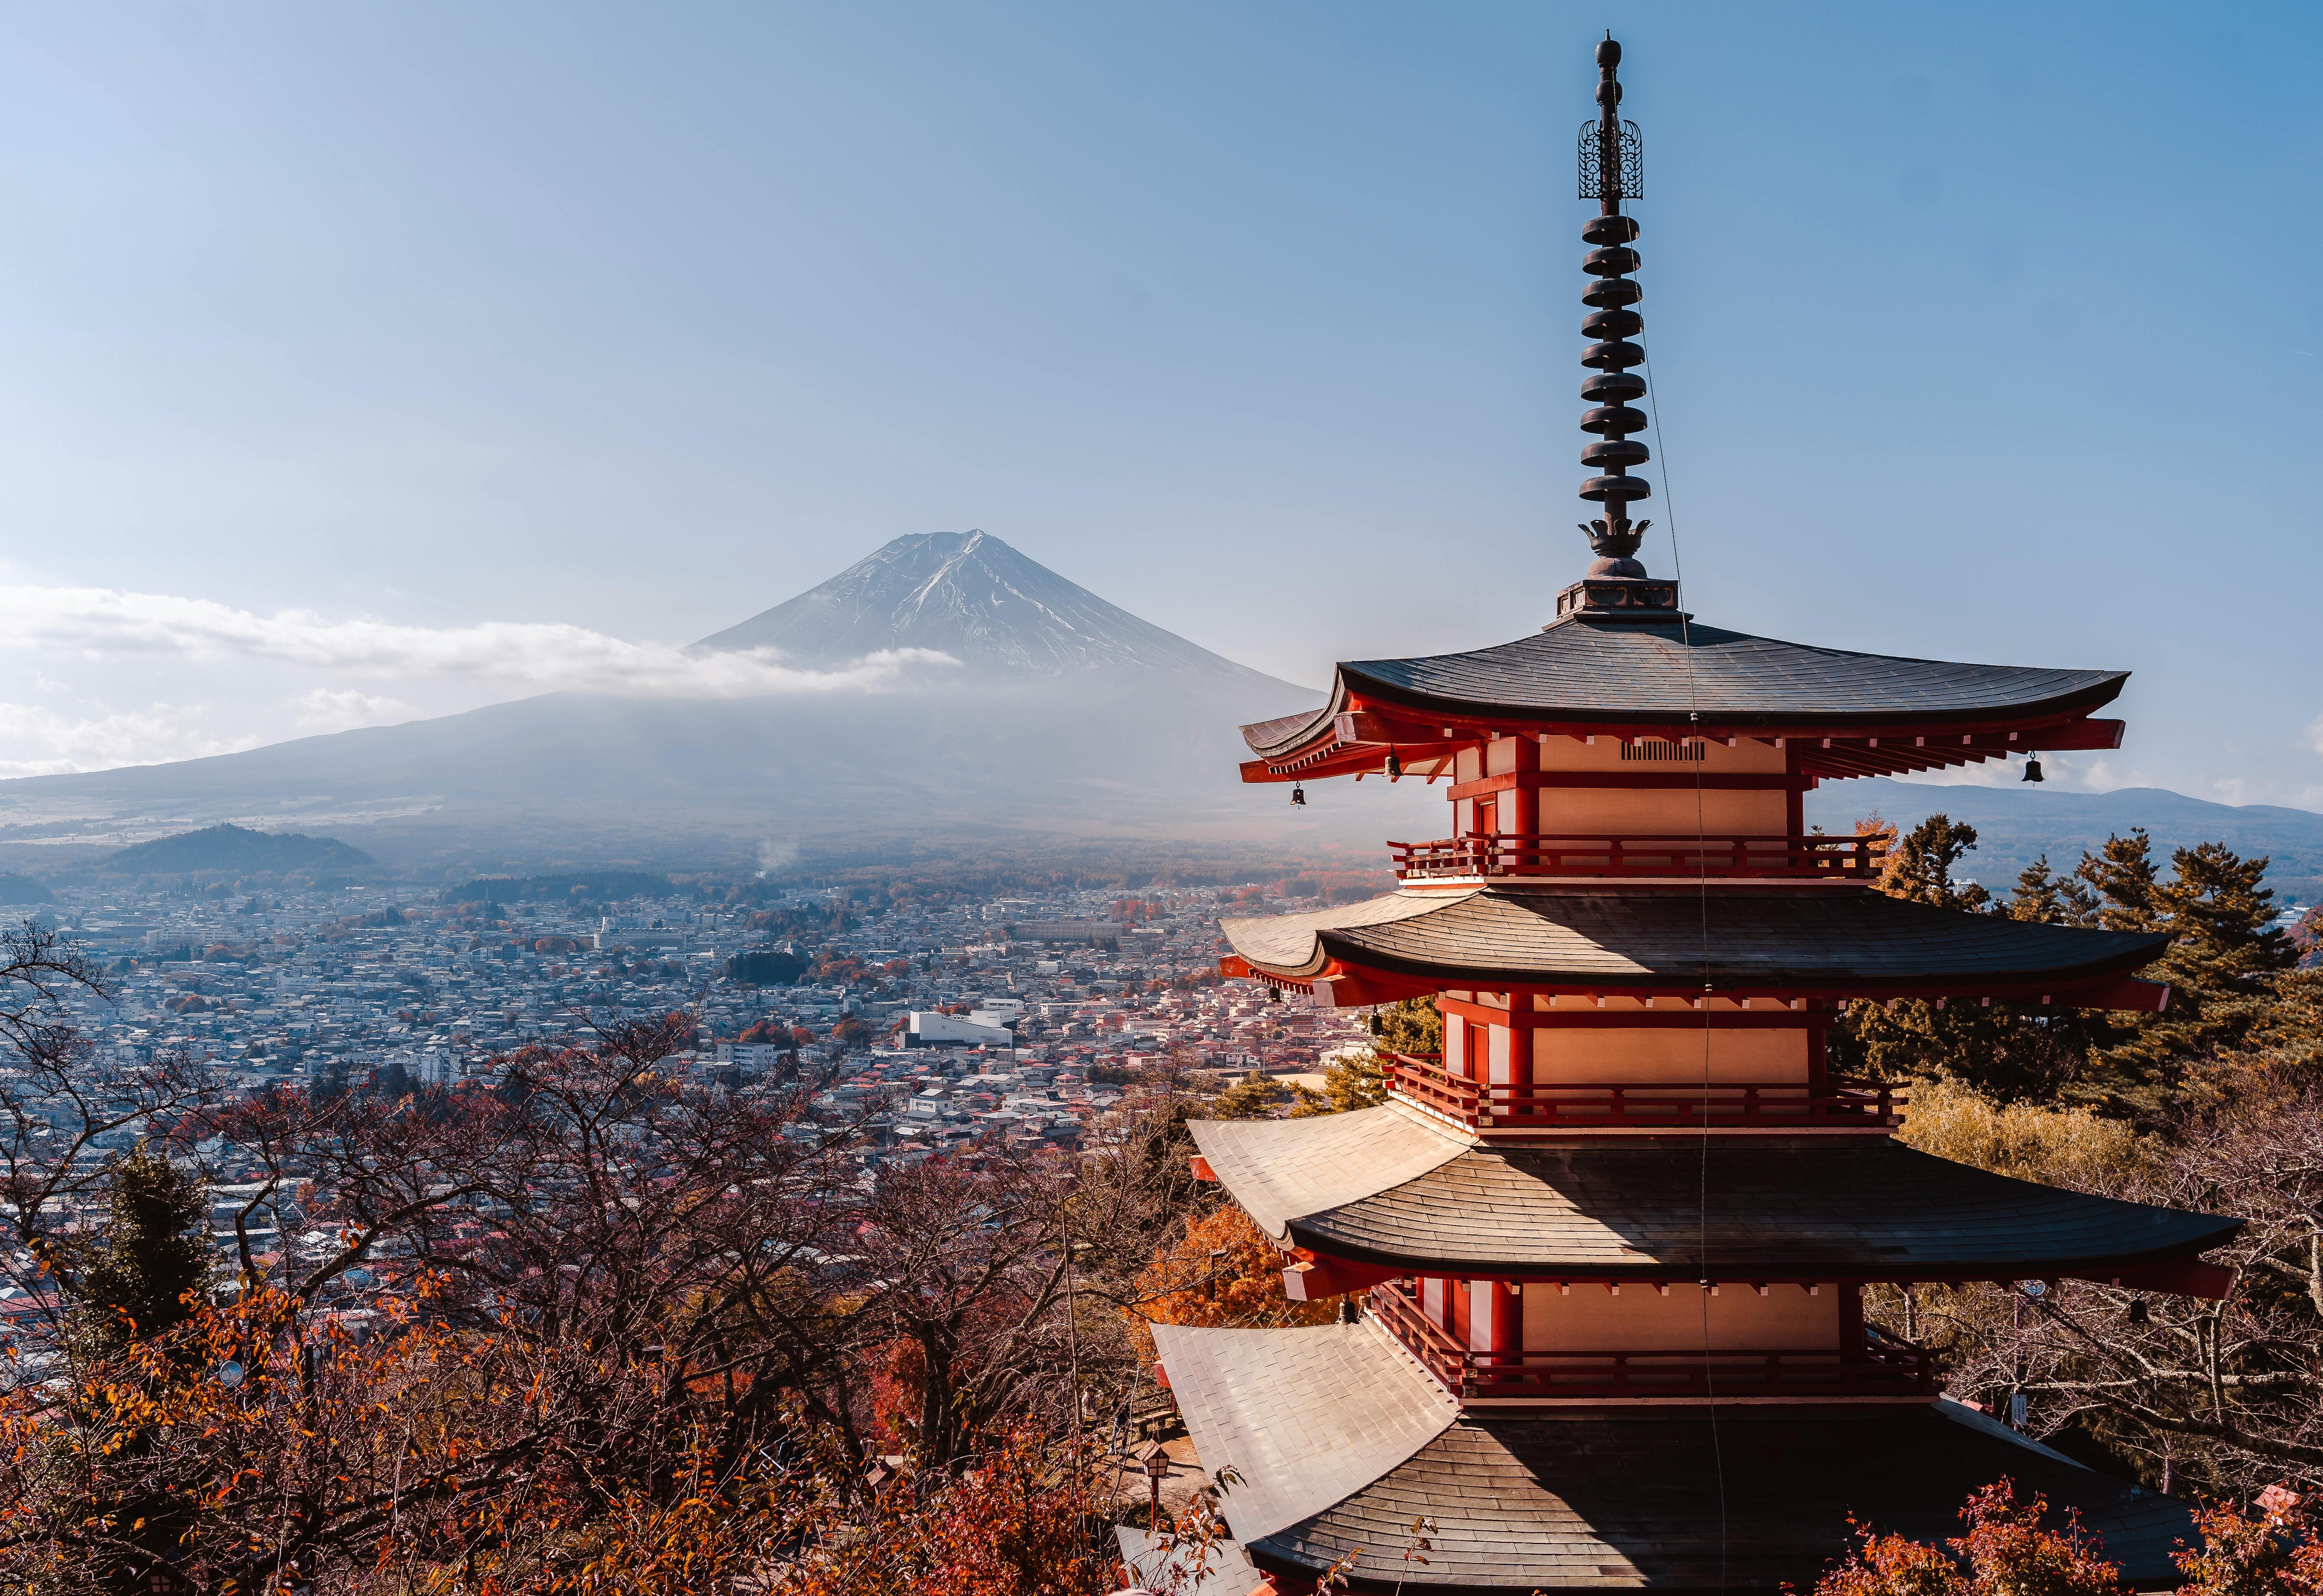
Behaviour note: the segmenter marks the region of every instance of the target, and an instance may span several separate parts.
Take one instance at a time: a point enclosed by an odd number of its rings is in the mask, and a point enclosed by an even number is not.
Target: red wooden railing
[[[1400,880],[1481,876],[1612,877],[1664,876],[1761,877],[1867,880],[1878,875],[1885,859],[1886,838],[1814,834],[1784,837],[1635,836],[1621,837],[1474,833],[1466,837],[1419,842],[1388,841]]]
[[[1927,1349],[1866,1325],[1864,1346],[1852,1357],[1840,1351],[1720,1349],[1711,1352],[1632,1352],[1611,1350],[1567,1350],[1487,1353],[1465,1349],[1423,1312],[1408,1285],[1393,1281],[1372,1289],[1366,1303],[1389,1331],[1446,1387],[1463,1398],[1595,1398],[1702,1396],[1929,1395],[1936,1390],[1936,1361]]]
[[[1437,1058],[1383,1052],[1383,1069],[1389,1088],[1426,1107],[1476,1128],[1571,1130],[1594,1127],[1848,1125],[1871,1127],[1901,1125],[1907,1097],[1888,1086],[1840,1082],[1819,1088],[1804,1083],[1483,1083],[1447,1071]]]

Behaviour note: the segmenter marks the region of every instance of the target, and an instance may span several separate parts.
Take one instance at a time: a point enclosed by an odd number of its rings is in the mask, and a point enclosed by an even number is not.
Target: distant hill
[[[57,900],[50,890],[38,882],[18,874],[0,873],[0,904],[11,905],[38,903],[54,903]]]
[[[141,843],[121,850],[97,863],[96,869],[112,875],[171,875],[195,873],[252,875],[304,873],[344,874],[372,869],[376,862],[365,852],[333,839],[259,831],[228,822]]]
[[[1805,796],[1806,820],[1833,831],[1850,830],[1854,821],[1874,810],[1906,829],[1939,811],[1976,827],[1979,844],[1966,862],[1966,872],[1992,890],[2006,891],[2021,869],[2045,853],[2052,867],[2069,869],[2111,835],[2144,827],[2164,862],[2171,849],[2206,841],[2221,841],[2240,854],[2270,856],[2269,879],[2280,903],[2290,897],[2309,905],[2323,900],[2323,813],[2279,806],[2219,804],[2155,788],[2128,788],[2103,793],[2073,793],[2035,784],[1995,787],[1933,785],[1881,778],[1830,783]]]

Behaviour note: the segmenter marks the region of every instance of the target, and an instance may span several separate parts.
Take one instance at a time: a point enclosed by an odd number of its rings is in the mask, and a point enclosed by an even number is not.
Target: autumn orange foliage
[[[392,1304],[393,1332],[361,1344],[326,1329],[308,1341],[317,1356],[297,1355],[292,1303],[263,1290],[226,1307],[205,1307],[172,1338],[140,1343],[83,1382],[73,1423],[18,1393],[0,1406],[0,1445],[20,1470],[0,1506],[0,1564],[12,1589],[96,1590],[83,1578],[96,1546],[124,1567],[161,1567],[217,1596],[308,1587],[322,1573],[337,1592],[445,1591],[666,1596],[743,1589],[776,1596],[1085,1596],[1113,1588],[1093,1506],[1094,1455],[1024,1427],[1005,1434],[956,1471],[907,1469],[871,1489],[855,1484],[848,1451],[831,1430],[787,1411],[783,1441],[755,1467],[735,1470],[700,1426],[664,1437],[658,1469],[608,1475],[592,1452],[598,1438],[558,1399],[569,1376],[524,1342],[490,1333],[455,1332],[430,1319],[425,1298]],[[370,1572],[312,1550],[279,1560],[249,1558],[285,1514],[377,1523]],[[96,1511],[65,1536],[41,1533],[39,1499],[61,1486]],[[644,1399],[667,1386],[664,1371],[644,1366],[627,1390]],[[618,1405],[601,1418],[615,1426],[649,1416]],[[228,1363],[243,1371],[229,1384],[215,1375]]]
[[[2258,1493],[2254,1514],[2228,1503],[2196,1512],[2203,1546],[2180,1550],[2175,1559],[2187,1582],[2179,1596],[2323,1596],[2323,1539],[2302,1497],[2278,1484]]]
[[[1970,1530],[1947,1543],[1952,1555],[1921,1542],[1858,1526],[1859,1544],[1847,1563],[1827,1573],[1815,1587],[1814,1596],[2130,1596],[2117,1567],[2103,1558],[2101,1543],[2070,1515],[2061,1530],[2043,1526],[2048,1503],[2040,1495],[2020,1502],[2011,1481],[2005,1479],[1972,1493],[1960,1513]]]
[[[1337,1316],[1337,1298],[1316,1302],[1292,1302],[1284,1292],[1281,1276],[1287,1260],[1239,1207],[1228,1206],[1190,1221],[1180,1241],[1157,1252],[1137,1280],[1143,1316],[1148,1322],[1199,1326],[1309,1325],[1329,1322]]]

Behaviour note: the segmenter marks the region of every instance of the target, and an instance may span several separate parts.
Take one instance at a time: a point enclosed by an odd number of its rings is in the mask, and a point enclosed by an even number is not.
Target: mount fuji
[[[1257,691],[1304,693],[1308,701],[1320,696],[1248,669],[1153,625],[1063,578],[989,534],[977,531],[900,537],[828,582],[697,644],[709,650],[776,649],[788,664],[834,669],[883,649],[922,648],[947,654],[980,677],[1055,678],[1116,669],[1246,683]]]
[[[494,866],[619,857],[673,867],[724,863],[802,846],[1051,832],[1117,840],[1282,839],[1316,823],[1288,812],[1281,790],[1238,783],[1239,724],[1314,705],[1323,695],[1227,660],[1091,593],[987,532],[901,537],[821,584],[693,646],[700,653],[752,650],[798,669],[833,670],[890,649],[940,655],[875,688],[776,696],[672,699],[551,693],[423,721],[308,738],[207,759],[0,782],[0,854],[19,869],[83,850],[54,846],[70,837],[111,846],[216,822],[338,835],[390,866]]]

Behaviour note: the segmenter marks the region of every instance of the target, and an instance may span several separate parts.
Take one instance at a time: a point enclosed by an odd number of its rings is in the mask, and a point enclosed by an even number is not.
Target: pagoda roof
[[[1464,987],[1699,993],[1703,989],[1845,995],[1976,993],[2007,988],[2052,993],[2120,977],[2160,957],[2168,937],[2030,922],[1911,903],[1865,887],[1712,886],[1704,890],[1618,890],[1602,886],[1491,885],[1466,889],[1405,889],[1360,903],[1294,914],[1220,921],[1232,951],[1257,972],[1292,983],[1327,978],[1336,967]]]
[[[1681,620],[1674,612],[1667,619],[1604,619],[1577,613],[1511,642],[1455,654],[1339,663],[1327,702],[1318,710],[1244,726],[1244,739],[1263,767],[1321,759],[1329,750],[1392,743],[1406,748],[1458,729],[1634,729],[1642,732],[1751,731],[1800,738],[1870,734],[1887,738],[1887,748],[1843,749],[1825,771],[1809,758],[1809,773],[1837,775],[1915,769],[2025,751],[2035,747],[2112,746],[2117,729],[2092,744],[2084,737],[1920,749],[1895,740],[1914,731],[2060,728],[2083,719],[2120,694],[2126,671],[1983,665],[1879,655],[1792,643]],[[1385,727],[1350,735],[1340,718],[1352,711],[1372,714]]]
[[[1918,1151],[1885,1137],[1813,1143],[1783,1137],[1575,1138],[1551,1147],[1488,1148],[1402,1104],[1294,1120],[1194,1122],[1189,1128],[1212,1172],[1277,1243],[1398,1270],[1599,1280],[1960,1280],[2065,1276],[2109,1280],[2142,1265],[2188,1259],[2235,1235],[2243,1220],[2124,1201],[2025,1182]]]
[[[1697,1406],[1447,1414],[1448,1394],[1369,1323],[1301,1330],[1242,1331],[1153,1325],[1156,1347],[1205,1470],[1234,1469],[1246,1481],[1222,1491],[1219,1510],[1250,1552],[1302,1567],[1324,1568],[1361,1547],[1353,1574],[1420,1589],[1773,1588],[1785,1581],[1804,1588],[1845,1553],[1855,1521],[1934,1544],[1959,1533],[1958,1509],[1970,1493],[2006,1476],[2023,1497],[2044,1495],[2056,1527],[2075,1511],[2135,1587],[2175,1586],[2172,1550],[2194,1534],[2187,1504],[2101,1475],[1960,1404],[1722,1406],[1712,1417]],[[1419,1518],[1433,1520],[1425,1563],[1400,1558]]]
[[[1333,700],[1353,694],[1410,708],[1467,716],[1621,723],[1645,720],[1740,726],[1927,722],[2086,714],[2116,697],[2128,679],[2127,671],[1997,665],[1886,656],[1792,643],[1676,619],[1614,623],[1573,616],[1511,642],[1455,654],[1344,662],[1336,666]],[[1289,716],[1244,729],[1253,749],[1264,755],[1297,741]],[[1329,708],[1303,718],[1328,717]]]
[[[1279,1330],[1231,1328],[1193,1333],[1176,1325],[1153,1325],[1156,1348],[1181,1410],[1189,1419],[1199,1408],[1211,1442],[1200,1449],[1206,1467],[1213,1472],[1230,1461],[1243,1480],[1226,1493],[1226,1517],[1239,1541],[1273,1533],[1323,1510],[1367,1485],[1417,1452],[1457,1419],[1462,1404],[1373,1317],[1360,1323]],[[1333,1392],[1332,1400],[1311,1404],[1294,1426],[1263,1399],[1269,1394],[1297,1396],[1307,1390]],[[1207,1376],[1227,1370],[1268,1370],[1247,1401],[1235,1401],[1222,1381]]]

